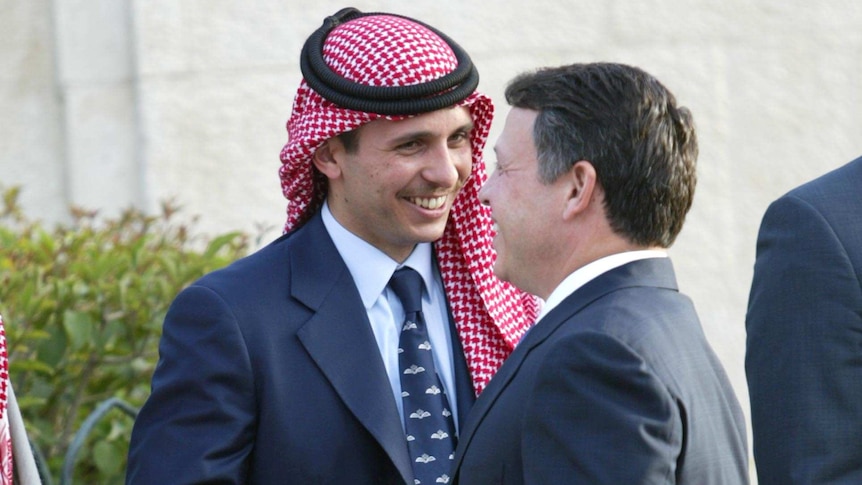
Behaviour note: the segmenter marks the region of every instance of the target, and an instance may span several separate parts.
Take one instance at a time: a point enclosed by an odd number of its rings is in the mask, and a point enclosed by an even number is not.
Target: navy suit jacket
[[[747,334],[746,370],[750,393],[755,461],[760,484],[862,484],[862,157],[842,167],[791,191],[771,204],[763,218],[757,242],[757,254],[746,322]]]
[[[152,393],[137,419],[132,434],[127,475],[127,484],[346,484],[414,484],[404,433],[386,372],[361,299],[349,272],[317,214],[307,224],[248,257],[202,278],[179,294],[166,316],[160,347],[160,359],[152,380]],[[453,337],[459,416],[466,416],[475,396],[458,339]]]
[[[663,258],[635,261],[602,274],[574,292],[532,328],[478,398],[464,427],[456,452],[455,482],[465,485],[538,484],[740,484],[748,482],[745,424],[741,409],[719,361],[707,343],[691,301],[678,292],[671,261]]]

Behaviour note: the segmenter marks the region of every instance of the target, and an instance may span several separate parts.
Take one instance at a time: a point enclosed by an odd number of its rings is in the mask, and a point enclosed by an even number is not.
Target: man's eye
[[[505,166],[497,165],[496,170],[501,175],[507,175],[516,170],[516,169],[508,165]]]
[[[469,132],[459,132],[450,137],[450,144],[460,144],[465,142],[469,142]]]
[[[420,147],[420,143],[417,141],[411,141],[402,144],[397,147],[400,150],[405,151],[409,151],[418,149]]]

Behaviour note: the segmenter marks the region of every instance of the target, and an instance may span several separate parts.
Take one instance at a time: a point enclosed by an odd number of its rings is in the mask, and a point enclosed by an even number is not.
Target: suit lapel
[[[453,469],[458,469],[464,453],[475,431],[484,419],[490,409],[515,376],[529,354],[575,314],[607,294],[623,288],[639,286],[661,287],[677,290],[675,278],[670,260],[666,258],[650,258],[629,263],[606,272],[592,280],[571,294],[552,310],[538,323],[531,328],[491,380],[472,408],[470,419],[466,422],[461,435]]]
[[[453,465],[453,471],[458,469],[475,431],[481,424],[488,412],[515,376],[529,354],[533,349],[548,337],[565,319],[561,312],[556,315],[549,314],[543,321],[541,325],[534,325],[523,338],[490,381],[473,405],[467,420],[463,424]]]
[[[318,215],[308,222],[306,227],[295,235],[295,257],[291,258],[292,296],[316,312],[298,332],[298,338],[351,412],[377,440],[398,469],[406,482],[412,483],[412,471],[403,430],[383,363],[358,291],[348,270],[335,248]]]
[[[450,310],[449,314],[450,334],[452,337],[452,355],[454,371],[454,382],[456,397],[456,403],[452,404],[458,411],[458,437],[465,423],[467,417],[476,399],[472,378],[468,369],[462,347],[453,318]]]

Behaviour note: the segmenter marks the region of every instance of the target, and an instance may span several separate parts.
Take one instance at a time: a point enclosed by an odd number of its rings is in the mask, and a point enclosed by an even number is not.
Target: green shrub
[[[6,326],[11,378],[31,439],[43,453],[52,476],[58,478],[69,444],[85,418],[103,401],[114,396],[138,408],[149,394],[150,379],[158,356],[157,348],[164,316],[175,295],[191,281],[248,253],[248,236],[235,231],[214,238],[192,237],[189,225],[178,221],[176,206],[165,202],[160,215],[152,216],[130,208],[115,218],[100,218],[97,213],[72,208],[70,222],[48,230],[39,222],[27,219],[17,202],[19,189],[4,190],[0,216],[0,310]],[[117,410],[106,415],[93,430],[78,455],[74,478],[81,483],[122,483],[132,419]]]

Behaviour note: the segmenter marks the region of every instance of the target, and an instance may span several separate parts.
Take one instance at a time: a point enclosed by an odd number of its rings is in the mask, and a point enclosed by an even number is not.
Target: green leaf
[[[67,310],[63,316],[63,325],[70,344],[73,350],[80,350],[89,344],[93,341],[94,331],[96,323],[89,313]]]
[[[66,332],[54,327],[52,332],[39,332],[45,335],[44,339],[38,343],[38,355],[41,361],[52,368],[56,368],[60,363],[66,353],[68,342]]]
[[[43,406],[47,401],[43,398],[36,397],[30,396],[18,396],[18,393],[16,391],[16,399],[18,403],[19,407],[22,411],[34,408],[39,408]]]
[[[205,259],[209,260],[216,256],[221,249],[236,239],[241,236],[239,232],[231,232],[215,238],[209,244],[203,255]]]
[[[93,458],[96,466],[103,475],[113,475],[120,471],[120,466],[123,462],[123,454],[120,448],[120,443],[103,440],[97,442],[93,447]]]
[[[55,374],[54,373],[55,368],[43,362],[36,360],[16,360],[14,361],[10,361],[10,374],[16,374],[31,371],[49,375]],[[16,390],[16,396],[20,393]]]

